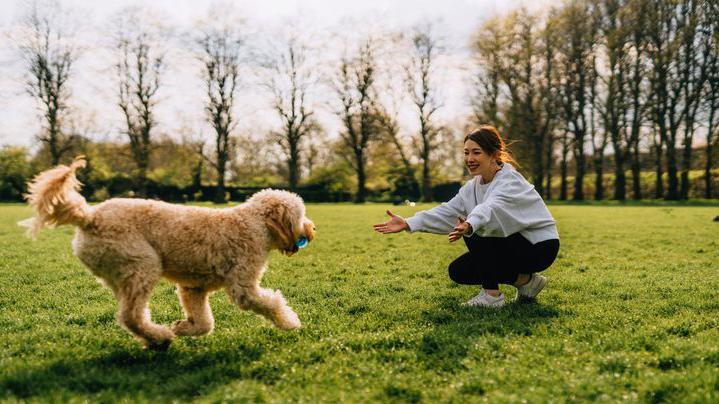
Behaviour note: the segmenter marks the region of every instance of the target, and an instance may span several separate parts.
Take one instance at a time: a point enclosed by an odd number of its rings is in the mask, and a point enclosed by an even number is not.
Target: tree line
[[[192,32],[184,43],[198,63],[202,85],[205,122],[212,134],[200,136],[190,128],[180,142],[158,132],[157,107],[170,62],[162,30],[142,18],[142,9],[125,9],[118,15],[111,41],[114,60],[115,103],[125,142],[99,144],[80,129],[69,105],[74,68],[81,53],[47,9],[31,6],[24,21],[25,31],[17,43],[25,65],[27,93],[35,99],[44,125],[36,138],[39,146],[36,156],[47,156],[51,165],[66,161],[81,151],[98,160],[94,166],[113,167],[131,178],[135,195],[148,196],[148,186],[164,168],[175,166],[176,184],[215,184],[214,201],[225,202],[227,183],[279,184],[292,190],[315,182],[334,189],[351,187],[355,202],[363,202],[377,189],[389,189],[395,197],[432,201],[435,187],[462,177],[460,150],[462,135],[474,125],[492,123],[506,137],[528,178],[545,199],[587,200],[586,189],[593,189],[593,199],[660,198],[672,200],[715,196],[719,86],[719,5],[712,1],[569,0],[547,11],[532,13],[522,9],[486,20],[477,30],[469,46],[476,70],[466,88],[473,113],[452,123],[440,120],[437,112],[443,108],[441,64],[448,48],[433,24],[419,25],[409,32],[369,35],[345,44],[344,54],[322,71],[318,48],[300,35],[280,35],[259,46],[243,32],[243,25],[222,24],[219,16],[210,14],[208,22]],[[237,99],[249,70],[268,98],[277,128],[257,138],[238,136],[237,124],[245,117],[238,111]],[[330,110],[339,127],[333,137],[316,116],[320,110]],[[703,194],[698,196],[692,176],[700,159],[703,163]],[[3,157],[18,157],[18,149],[4,148]],[[647,192],[647,171],[651,170],[653,184]],[[590,173],[594,184],[584,184]],[[26,172],[42,168],[36,164]]]
[[[633,200],[648,197],[676,200],[689,198],[690,172],[695,161],[696,137],[704,135],[704,198],[713,197],[712,170],[717,160],[716,156],[719,85],[719,3],[711,1],[679,0],[610,0],[594,1],[572,0],[550,10],[546,16],[533,15],[522,10],[487,21],[475,37],[474,46],[481,68],[476,78],[475,116],[476,122],[492,122],[524,142],[521,148],[536,188],[547,198],[553,198],[551,185],[553,168],[558,162],[560,179],[559,199],[568,199],[571,186],[572,200],[586,199],[584,181],[590,166],[594,173],[594,199],[603,199],[609,191],[612,199],[625,200],[629,190]],[[652,155],[655,174],[654,195],[642,194],[642,150]],[[605,190],[603,178],[610,169],[614,176],[613,190]],[[570,158],[574,162],[573,185],[568,182]],[[631,177],[631,191],[627,183],[627,168]],[[612,157],[612,167],[607,164],[607,155]]]

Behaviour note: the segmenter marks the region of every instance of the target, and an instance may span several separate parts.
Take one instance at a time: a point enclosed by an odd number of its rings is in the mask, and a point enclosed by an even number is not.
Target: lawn
[[[478,288],[451,284],[445,268],[465,247],[459,243],[449,244],[444,236],[423,234],[382,236],[371,231],[371,224],[382,220],[387,205],[308,205],[308,214],[318,226],[318,239],[294,257],[273,254],[263,285],[281,289],[303,322],[302,329],[283,333],[256,315],[236,309],[221,291],[210,299],[216,320],[215,332],[203,338],[178,338],[167,352],[147,352],[114,322],[116,303],[108,290],[102,288],[71,253],[72,230],[68,227],[43,231],[35,243],[25,238],[15,222],[31,215],[27,206],[0,205],[0,400],[59,401],[324,401],[454,401],[646,401],[719,402],[719,223],[711,221],[719,212],[719,206],[549,206],[558,223],[562,245],[558,260],[546,273],[551,282],[535,303],[511,303],[501,310],[460,307],[461,303],[476,293]],[[155,291],[151,304],[154,320],[167,324],[182,317],[173,286],[164,281]],[[396,208],[396,213],[408,216],[425,206]],[[510,300],[516,294],[512,287],[502,287]]]

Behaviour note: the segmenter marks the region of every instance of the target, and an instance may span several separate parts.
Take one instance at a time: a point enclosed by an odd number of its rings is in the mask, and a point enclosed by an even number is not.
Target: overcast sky
[[[510,0],[386,0],[347,1],[343,0],[257,0],[253,1],[229,1],[222,4],[231,4],[235,15],[240,15],[256,37],[271,36],[290,25],[326,37],[376,31],[402,31],[419,23],[432,22],[437,32],[444,38],[448,51],[441,80],[444,105],[440,120],[460,120],[468,111],[465,101],[468,87],[465,81],[468,68],[467,45],[471,35],[486,18],[523,6],[534,9],[557,3],[553,0],[532,1]],[[121,114],[114,106],[112,54],[108,48],[110,30],[114,15],[124,7],[141,5],[167,26],[179,31],[188,31],[207,13],[210,3],[193,0],[154,0],[150,2],[127,0],[60,0],[60,5],[68,11],[74,23],[77,39],[84,50],[73,71],[71,82],[72,94],[71,104],[82,121],[94,116],[94,137],[98,140],[120,139]],[[17,36],[19,23],[28,2],[19,0],[0,0],[1,10],[0,21],[0,144],[33,145],[35,136],[40,127],[38,111],[34,102],[24,91],[23,81],[24,74],[18,52],[11,38]],[[168,54],[169,69],[166,74],[158,107],[159,131],[175,135],[183,125],[208,133],[202,122],[202,84],[188,57],[179,50]],[[247,116],[238,128],[239,133],[266,130],[274,124],[257,89],[251,86],[245,89],[238,106],[239,116]],[[324,112],[322,121],[330,133],[338,127],[329,111]],[[328,52],[339,52],[340,41],[328,41]]]

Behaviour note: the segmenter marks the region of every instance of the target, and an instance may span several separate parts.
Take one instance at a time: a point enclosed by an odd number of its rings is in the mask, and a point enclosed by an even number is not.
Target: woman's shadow
[[[462,369],[464,360],[477,342],[489,341],[489,345],[477,349],[501,350],[501,339],[491,337],[524,336],[532,336],[537,326],[550,323],[559,316],[559,312],[553,307],[534,300],[530,301],[508,302],[503,309],[476,307],[465,307],[457,303],[456,297],[447,295],[438,298],[436,308],[423,312],[423,319],[433,325],[432,330],[423,335],[418,347],[418,357],[428,368],[451,372]]]

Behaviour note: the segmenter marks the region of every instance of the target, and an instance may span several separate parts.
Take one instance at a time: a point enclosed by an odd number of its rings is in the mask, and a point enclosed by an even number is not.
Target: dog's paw
[[[288,307],[284,307],[281,311],[276,320],[276,326],[281,329],[286,330],[291,330],[296,329],[301,327],[301,323],[299,318],[297,314],[293,310]]]
[[[178,320],[172,324],[171,329],[174,334],[180,336],[199,336],[208,334],[213,330],[211,325],[202,326],[199,324],[186,320]]]
[[[194,328],[194,324],[187,320],[178,320],[173,323],[170,328],[175,335],[182,336],[188,336],[193,335]]]

